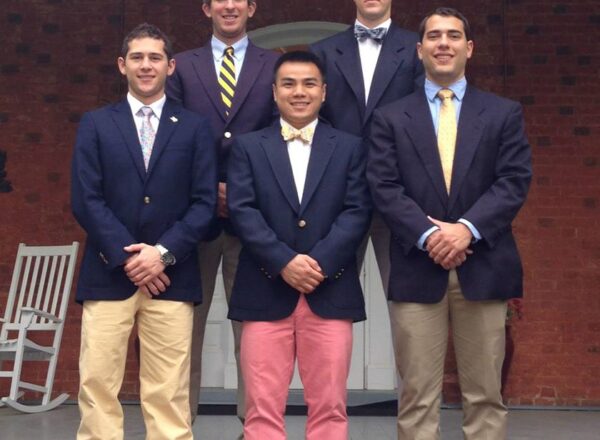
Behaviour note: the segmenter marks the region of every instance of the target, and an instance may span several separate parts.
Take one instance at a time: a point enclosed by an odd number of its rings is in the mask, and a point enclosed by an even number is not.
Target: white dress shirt
[[[312,145],[313,144],[308,144],[298,139],[287,141],[287,148],[296,188],[300,204],[301,204],[307,172]],[[319,120],[316,119],[306,126],[315,129]],[[290,125],[281,118],[280,119],[281,126]]]
[[[367,103],[372,82],[382,45],[382,43],[378,43],[370,38],[366,38],[361,41],[358,41],[358,46],[365,90],[365,104]],[[391,19],[388,19],[375,28],[384,28],[388,30],[391,24]],[[357,19],[355,24],[368,28]]]
[[[138,137],[141,143],[140,133],[144,117],[137,114],[142,107],[148,106],[153,110],[153,114],[150,118],[150,123],[156,134],[158,130],[159,123],[163,108],[166,101],[166,95],[164,95],[159,99],[148,105],[144,104],[128,92],[127,98],[133,117],[136,126]]]

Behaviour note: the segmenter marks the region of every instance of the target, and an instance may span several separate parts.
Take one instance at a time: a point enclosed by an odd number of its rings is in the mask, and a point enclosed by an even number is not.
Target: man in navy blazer
[[[310,48],[326,65],[328,81],[327,99],[321,110],[321,115],[336,128],[368,139],[374,110],[412,93],[417,85],[421,85],[423,81],[423,67],[416,53],[417,34],[398,27],[391,22],[391,10],[392,0],[355,0],[357,15],[356,23],[345,31],[313,44]],[[369,232],[359,250],[358,257],[360,266],[364,258],[368,238],[371,238],[384,289],[387,293],[390,267],[389,258],[390,232],[376,209]]]
[[[209,121],[166,98],[164,91],[166,78],[175,68],[170,41],[160,30],[152,25],[142,24],[126,36],[118,63],[121,73],[127,77],[129,93],[121,102],[86,113],[80,122],[72,165],[72,207],[74,215],[88,235],[77,288],[77,300],[83,304],[79,402],[81,418],[77,439],[114,439],[123,437],[123,414],[117,397],[123,378],[129,336],[135,322],[141,346],[140,395],[148,439],[192,439],[188,396],[193,304],[202,301],[201,286],[197,268],[197,243],[208,234],[214,215],[217,195],[216,160]]]
[[[506,301],[522,295],[522,267],[510,225],[525,200],[531,178],[530,148],[525,135],[522,111],[518,103],[479,90],[465,82],[465,66],[473,51],[468,20],[453,8],[438,8],[423,20],[420,29],[419,55],[425,65],[426,79],[424,88],[375,112],[367,173],[374,201],[392,231],[391,262],[392,268],[389,287],[390,312],[398,369],[404,385],[398,416],[398,440],[439,439],[439,409],[449,324],[451,320],[464,413],[463,432],[467,440],[506,438],[506,410],[500,393],[505,341]]]
[[[213,36],[205,46],[187,51],[176,55],[177,69],[167,82],[167,94],[188,109],[200,113],[209,119],[216,137],[215,147],[218,155],[219,180],[218,218],[213,227],[213,237],[199,245],[200,261],[200,270],[202,277],[204,298],[203,303],[195,308],[191,377],[190,402],[192,417],[196,415],[200,388],[203,340],[208,314],[213,296],[218,267],[221,262],[223,279],[227,301],[229,300],[241,246],[229,223],[226,200],[227,167],[231,145],[238,135],[263,128],[271,124],[276,112],[271,93],[272,73],[278,54],[257,47],[248,38],[246,32],[247,20],[253,16],[256,10],[256,2],[252,0],[219,1],[203,0],[202,8],[206,16],[212,20]],[[236,82],[231,107],[227,107],[222,98],[219,77],[224,57],[223,52],[228,47],[233,48],[233,62],[236,73]],[[240,327],[238,323],[232,323],[234,338],[236,361],[238,365],[238,417],[243,421],[244,414],[243,401],[243,381],[239,372],[239,351]]]
[[[241,353],[242,369],[246,386],[246,420],[244,426],[244,440],[280,440],[286,438],[283,418],[288,389],[297,356],[308,409],[306,436],[307,440],[347,440],[346,387],[352,347],[352,322],[366,319],[356,260],[356,251],[368,226],[370,218],[370,199],[364,174],[366,159],[361,139],[334,129],[317,119],[320,106],[325,97],[324,73],[319,58],[308,52],[290,52],[282,55],[275,68],[274,96],[281,115],[281,121],[268,128],[239,137],[234,144],[229,165],[228,204],[232,222],[243,244],[229,308],[229,318],[243,322]]]

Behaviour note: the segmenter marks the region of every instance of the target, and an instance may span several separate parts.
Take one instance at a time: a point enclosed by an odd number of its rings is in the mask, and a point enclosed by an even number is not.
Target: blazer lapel
[[[462,102],[457,130],[457,135],[455,155],[453,163],[452,177],[450,193],[449,210],[456,200],[463,182],[472,162],[480,142],[481,137],[483,132],[484,122],[480,116],[485,110],[484,104],[480,100],[476,90],[468,86]]]
[[[238,111],[244,102],[264,65],[264,52],[260,51],[249,41],[242,68],[238,76],[238,80],[236,86],[231,110],[227,122],[232,121]]]
[[[443,175],[434,127],[426,96],[422,88],[419,93],[414,94],[411,98],[414,102],[409,107],[407,114],[411,120],[409,124],[406,124],[405,130],[422,162],[444,207],[448,205],[448,196]]]
[[[286,144],[280,133],[280,124],[276,123],[266,130],[262,136],[261,143],[276,179],[284,195],[294,212],[298,213],[299,207],[299,200],[294,181],[293,175]]]
[[[146,180],[146,174],[141,147],[135,124],[129,103],[125,99],[113,106],[113,112],[112,117],[116,124],[124,139],[136,169],[142,181]]]
[[[224,121],[226,121],[225,108],[220,96],[220,92],[218,86],[218,81],[210,41],[206,45],[194,52],[195,58],[192,60],[192,64],[199,78],[201,83],[210,99],[216,111]]]
[[[147,172],[147,178],[151,175],[152,171],[169,141],[179,122],[178,117],[181,107],[174,105],[168,98],[162,110],[158,129],[152,151]]]
[[[312,144],[302,200],[299,214],[301,215],[307,207],[319,184],[332,156],[336,143],[336,137],[335,133],[331,131],[327,125],[319,121],[315,132]]]
[[[395,32],[395,26],[390,26],[388,34],[383,42],[374,74],[364,117],[363,121],[366,123],[382,97],[384,92],[393,78],[395,74],[404,61],[401,56],[405,48],[405,44],[399,33]]]
[[[350,27],[345,33],[343,39],[337,47],[337,56],[335,63],[346,80],[355,96],[360,108],[361,115],[364,121],[365,104],[364,81],[363,81],[361,64],[358,49],[358,44],[353,32],[353,27]],[[338,109],[340,112],[344,109]]]

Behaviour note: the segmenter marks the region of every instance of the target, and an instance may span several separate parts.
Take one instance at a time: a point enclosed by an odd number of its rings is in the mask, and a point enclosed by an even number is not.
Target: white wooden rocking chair
[[[10,394],[0,400],[0,406],[6,405],[23,412],[36,413],[52,409],[61,404],[68,398],[68,394],[62,394],[51,401],[53,384],[75,267],[79,243],[73,241],[72,245],[60,246],[28,246],[23,243],[19,245],[4,317],[0,319],[0,378],[11,378]],[[23,361],[48,361],[47,375],[44,385],[33,384],[21,380]],[[43,393],[41,405],[25,405],[17,401],[24,395],[24,389]],[[52,344],[47,346],[33,341],[30,336],[37,334],[47,334],[53,331]],[[13,361],[13,371],[2,371],[2,361]]]

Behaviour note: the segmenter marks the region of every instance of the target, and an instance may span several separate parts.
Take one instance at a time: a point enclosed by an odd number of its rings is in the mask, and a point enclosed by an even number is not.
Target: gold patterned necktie
[[[452,100],[454,93],[448,89],[441,89],[438,93],[441,103],[439,118],[437,142],[438,140],[438,147],[446,188],[448,193],[450,193],[453,163],[454,158],[457,133],[456,111]]]
[[[310,126],[305,127],[301,129],[297,129],[289,125],[282,125],[281,129],[281,133],[285,142],[290,141],[296,139],[298,139],[307,144],[311,144],[314,134],[314,127]]]
[[[233,47],[229,46],[224,51],[223,57],[219,73],[218,84],[219,82],[221,98],[225,106],[225,113],[228,117],[231,108],[236,86],[236,72],[234,59],[233,57],[234,51]]]

